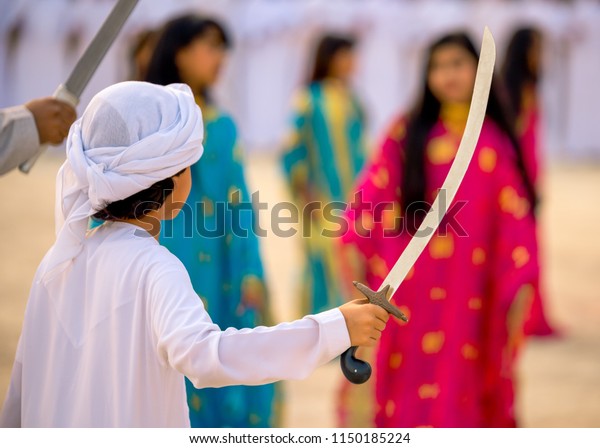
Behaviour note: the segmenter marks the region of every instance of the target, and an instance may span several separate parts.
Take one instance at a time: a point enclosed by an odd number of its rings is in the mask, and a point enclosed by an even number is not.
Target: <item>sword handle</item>
[[[345,377],[351,382],[355,384],[361,384],[365,382],[370,378],[372,371],[370,364],[355,357],[356,351],[359,347],[352,346],[343,353],[340,358],[340,367]],[[383,307],[389,313],[402,320],[408,323],[408,318],[396,307],[387,300],[390,295],[390,286],[387,285],[379,291],[375,292],[366,286],[357,282],[353,282],[354,286],[362,292],[370,303]]]
[[[42,144],[44,145],[40,145],[40,147],[37,153],[29,159],[24,162],[20,165],[19,164],[19,169],[22,173],[27,174],[28,174],[31,169],[41,155],[43,153],[46,151],[49,145],[47,144]]]
[[[80,100],[75,96],[61,83],[53,94],[53,98],[60,100],[69,104],[74,107],[76,107]],[[43,144],[35,155],[28,160],[19,165],[19,170],[27,175],[40,156],[43,153],[47,150],[50,145],[46,144]]]

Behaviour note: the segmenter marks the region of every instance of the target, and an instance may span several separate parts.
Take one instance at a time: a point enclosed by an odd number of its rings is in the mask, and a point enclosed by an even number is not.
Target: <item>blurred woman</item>
[[[492,90],[483,127],[472,161],[452,206],[438,230],[392,299],[409,317],[409,322],[390,321],[377,350],[375,372],[375,424],[380,427],[460,427],[515,426],[514,403],[514,370],[516,355],[523,339],[523,320],[530,306],[538,276],[538,269],[533,208],[536,202],[534,189],[525,173],[520,145],[502,111],[496,93]],[[442,37],[428,49],[420,99],[409,114],[398,119],[391,127],[374,158],[361,176],[357,190],[360,197],[348,211],[349,232],[342,237],[348,252],[358,254],[363,259],[363,269],[352,277],[360,279],[361,272],[373,289],[377,289],[415,232],[443,183],[453,162],[465,127],[476,74],[478,55],[470,39],[463,33]]]
[[[147,29],[140,32],[134,37],[130,50],[130,59],[131,63],[130,74],[130,79],[141,81],[145,80],[149,64],[152,57],[158,34],[157,30]]]
[[[516,31],[510,40],[505,57],[502,73],[510,112],[515,122],[517,134],[520,139],[525,167],[528,175],[534,185],[539,188],[539,127],[538,82],[540,78],[541,67],[542,34],[534,28],[523,28]],[[544,306],[540,293],[540,288],[536,288],[536,295],[534,299],[530,315],[526,324],[526,333],[539,336],[554,335],[555,331],[550,325],[545,315]]]
[[[363,136],[364,118],[362,109],[350,86],[350,81],[354,71],[354,40],[348,37],[328,35],[322,38],[317,47],[312,75],[307,86],[295,96],[292,127],[282,155],[282,164],[295,201],[301,211],[304,247],[306,256],[305,273],[302,290],[302,313],[314,313],[342,304],[342,296],[338,288],[339,282],[336,273],[336,258],[332,249],[333,238],[324,236],[320,233],[328,226],[323,216],[323,208],[333,201],[346,201],[356,176],[360,171],[364,162]],[[311,206],[317,206],[317,210],[307,214]]]
[[[537,142],[539,121],[538,96],[537,91],[540,71],[542,36],[538,30],[531,28],[523,28],[516,31],[510,40],[504,60],[502,75],[508,101],[509,111],[516,120],[516,131],[521,140],[524,160],[528,175],[535,184],[538,178],[539,162]]]
[[[195,290],[203,301],[214,322],[222,328],[245,328],[268,323],[268,307],[264,276],[257,237],[253,230],[254,216],[245,179],[242,153],[238,145],[236,128],[233,120],[216,105],[209,95],[210,88],[217,80],[231,41],[223,26],[214,20],[188,15],[171,20],[165,25],[157,42],[147,73],[146,81],[164,85],[183,82],[190,86],[202,111],[205,129],[204,154],[200,162],[192,166],[192,189],[184,209],[172,223],[163,225],[160,241],[183,262],[189,273]],[[186,380],[191,423],[193,427],[262,427],[274,425],[275,385],[252,387],[245,386],[197,390]]]

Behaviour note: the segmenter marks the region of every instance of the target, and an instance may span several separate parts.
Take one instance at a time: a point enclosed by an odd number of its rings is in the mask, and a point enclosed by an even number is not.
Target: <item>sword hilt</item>
[[[355,384],[361,384],[365,382],[370,378],[372,371],[370,364],[355,357],[356,351],[359,347],[352,346],[343,353],[340,358],[340,363],[341,369],[345,377],[351,382]],[[408,318],[395,306],[388,301],[388,297],[390,293],[390,286],[387,285],[379,291],[374,291],[365,285],[355,281],[353,284],[359,291],[363,293],[370,303],[380,306],[394,316],[408,323]]]

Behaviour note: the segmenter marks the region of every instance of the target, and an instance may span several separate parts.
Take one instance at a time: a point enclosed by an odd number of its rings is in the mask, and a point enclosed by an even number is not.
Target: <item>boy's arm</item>
[[[358,328],[346,323],[347,311],[343,315],[339,308],[288,323],[283,323],[273,327],[259,327],[252,329],[229,329],[222,331],[213,323],[193,290],[186,272],[175,264],[168,268],[163,266],[162,273],[153,279],[149,292],[150,298],[150,323],[156,349],[161,360],[189,378],[196,387],[217,387],[240,384],[255,385],[286,379],[299,379],[307,377],[314,369],[339,355],[351,345],[348,328]],[[372,310],[368,304],[365,308],[365,316],[371,316]],[[373,321],[367,321],[363,326],[370,326]],[[378,332],[386,325],[382,323]]]

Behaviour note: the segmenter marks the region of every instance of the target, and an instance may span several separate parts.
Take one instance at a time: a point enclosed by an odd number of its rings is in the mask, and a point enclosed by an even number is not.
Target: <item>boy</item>
[[[304,378],[316,367],[331,360],[352,345],[375,345],[388,319],[387,311],[363,301],[354,301],[332,310],[269,328],[220,330],[210,319],[192,287],[187,272],[178,259],[157,243],[161,220],[175,218],[190,191],[190,166],[202,156],[202,119],[190,89],[184,85],[159,86],[135,81],[113,85],[96,95],[81,118],[72,127],[67,140],[67,159],[57,176],[57,239],[37,270],[29,299],[7,398],[0,419],[0,426],[69,427],[189,427],[184,379],[186,375],[196,387],[217,387],[236,384],[256,385],[279,380]],[[90,215],[107,221],[103,226],[87,232]]]

